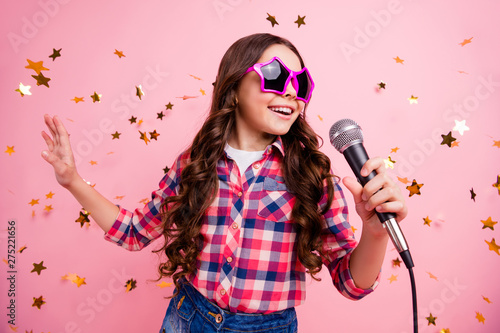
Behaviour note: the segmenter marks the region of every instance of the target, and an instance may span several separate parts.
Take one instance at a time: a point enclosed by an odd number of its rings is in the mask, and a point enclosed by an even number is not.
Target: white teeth
[[[278,112],[289,115],[290,114],[294,111],[290,108],[286,107],[271,107],[270,109],[275,112]]]

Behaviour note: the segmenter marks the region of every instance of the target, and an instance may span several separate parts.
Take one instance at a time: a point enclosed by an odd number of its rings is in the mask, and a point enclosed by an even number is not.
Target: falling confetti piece
[[[129,121],[131,124],[133,123],[136,123],[137,119],[137,117],[131,116],[131,119],[130,117]]]
[[[271,16],[268,12],[267,15],[269,16],[265,19],[271,22],[273,28],[275,25],[279,25],[279,24],[276,20],[275,16]]]
[[[94,94],[90,96],[92,98],[93,102],[94,103],[99,102],[100,104],[102,95],[101,94],[97,94],[94,90]]]
[[[116,48],[114,54],[115,54],[120,58],[125,57],[125,54],[124,56],[123,51],[118,51]]]
[[[97,165],[97,162],[92,160],[89,162],[91,165]]]
[[[399,177],[397,177],[400,182],[406,185],[407,184],[409,183],[409,179],[408,181],[407,177],[403,178]]]
[[[464,132],[469,130],[469,127],[465,125],[466,120],[462,120],[462,121],[455,120],[455,126],[453,129],[453,131],[458,131],[460,135],[464,136]]]
[[[58,50],[57,50],[53,48],[53,52],[49,57],[53,59],[51,60],[55,61],[56,58],[61,56],[60,52],[62,49],[62,48]]]
[[[396,267],[401,267],[400,265],[402,261],[398,258],[400,257],[397,258],[392,260],[392,266],[394,267],[398,266]]]
[[[430,222],[431,224],[432,220],[430,220],[428,216],[425,218],[423,218],[424,222],[424,225],[428,225],[430,228]]]
[[[46,193],[46,199],[51,199],[55,194],[50,191],[47,195]]]
[[[169,102],[166,106],[167,111],[169,108],[171,111],[174,105]]]
[[[494,230],[494,225],[498,223],[497,221],[493,221],[491,217],[491,216],[486,220],[482,220],[480,221],[484,224],[483,225],[482,229],[484,229],[488,228],[492,230]]]
[[[385,167],[388,168],[394,169],[394,163],[396,163],[396,161],[393,161],[389,155],[387,159],[384,159]]]
[[[140,135],[140,140],[144,140],[145,144],[147,145],[150,140],[150,138],[149,140],[146,134],[146,132],[143,132],[139,131]]]
[[[160,113],[157,113],[157,119],[163,120],[164,115],[165,116],[162,110]]]
[[[495,147],[495,146],[499,148],[500,148],[500,139],[499,141],[493,140],[494,142],[493,146]]]
[[[29,65],[24,67],[27,69],[33,69],[37,74],[41,74],[42,69],[43,70],[47,71],[50,69],[43,67],[43,61],[35,62],[34,62],[29,59],[27,59]]]
[[[446,135],[442,134],[441,137],[443,138],[443,142],[442,140],[441,145],[447,145],[451,148],[453,140],[454,141],[456,141],[456,138],[452,137],[452,135],[451,131]]]
[[[84,97],[75,97],[72,99],[70,99],[76,103],[83,102],[84,102]]]
[[[401,148],[396,147],[391,149],[391,153],[397,153],[397,151]]]
[[[7,153],[9,154],[10,157],[12,153],[15,153],[14,148],[14,146],[7,146],[7,150],[4,152]]]
[[[433,279],[437,281],[438,281],[438,278],[431,273],[429,272],[427,272],[427,273],[431,279]]]
[[[115,199],[120,200],[121,200],[126,196],[116,196]]]
[[[148,198],[145,198],[141,200],[138,202],[142,204],[147,204],[149,202]]]
[[[30,75],[37,80],[37,86],[43,85],[49,88],[48,82],[52,79],[49,78],[44,76],[43,73],[41,73],[37,75]]]
[[[433,317],[432,313],[430,313],[429,317],[426,317],[426,318],[428,321],[428,326],[432,324],[435,326],[436,326],[436,322],[434,321],[438,318],[437,317]]]
[[[484,296],[481,297],[483,297],[483,301],[484,300],[489,304],[493,303],[489,300],[490,299]]]
[[[131,279],[127,281],[125,287],[126,287],[126,291],[127,293],[132,290],[136,288],[137,281],[133,279]]]
[[[52,209],[53,211],[53,209],[52,205],[46,205],[44,209],[45,211],[50,212]]]
[[[448,328],[444,328],[440,330],[440,333],[451,333],[449,329]]]
[[[171,169],[167,166],[164,168],[163,169],[164,174],[168,173],[170,170]]]
[[[205,90],[204,90],[200,88],[200,92],[202,95],[203,96],[207,95],[206,94]]]
[[[483,313],[477,312],[476,313],[476,317],[475,317],[478,321],[479,322],[484,324],[485,323],[485,319],[483,315],[481,314]]]
[[[79,216],[75,221],[76,223],[80,223],[82,229],[85,224],[86,223],[90,223],[90,221],[88,217],[91,214],[84,210],[79,212]]]
[[[111,134],[112,136],[112,140],[117,139],[119,139],[119,136],[122,134],[116,131],[115,133]]]
[[[386,89],[386,83],[382,81],[379,83],[378,84],[378,89]]]
[[[294,23],[298,24],[298,28],[300,28],[301,25],[306,25],[305,21],[304,20],[306,16],[300,17],[302,16],[298,15],[298,18]]]
[[[18,251],[20,253],[21,253],[28,248],[27,247],[26,245],[22,246]]]
[[[197,80],[200,80],[201,82],[202,79],[194,75],[190,74],[188,75]]]
[[[32,95],[32,93],[30,91],[31,86],[26,86],[22,83],[19,83],[19,88],[14,91],[19,92],[22,97],[24,97],[26,95]]]
[[[473,200],[475,202],[476,193],[474,191],[472,187],[470,191],[471,196],[471,200]]]
[[[393,58],[396,62],[397,63],[403,64],[404,60],[399,58],[399,56],[395,57],[397,58]]]
[[[416,96],[410,95],[412,96],[408,98],[410,104],[418,104],[418,97],[414,97]]]
[[[397,279],[398,275],[395,275],[391,274],[391,278],[390,276],[388,279],[390,282],[391,283],[395,281],[397,281]]]
[[[151,140],[155,139],[153,140],[157,141],[157,138],[160,134],[155,131],[157,130],[152,131],[154,132],[149,132]]]
[[[420,188],[423,187],[424,184],[418,184],[414,178],[412,185],[406,187],[409,191],[410,192],[409,197],[413,196],[414,194],[421,195]]]
[[[199,96],[189,96],[185,95],[181,97],[176,97],[184,100],[196,98]]]
[[[500,196],[500,175],[497,175],[497,179],[496,183],[492,184],[492,186],[498,189],[498,193]]]
[[[32,199],[31,202],[27,203],[30,204],[32,206],[36,204],[39,204],[39,200],[41,199]]]
[[[39,276],[41,273],[41,271],[47,269],[47,267],[43,266],[43,262],[42,260],[39,264],[33,263],[34,268],[33,269],[31,272],[36,272]]]
[[[136,97],[137,95],[139,99],[142,100],[142,96],[144,96],[145,95],[142,89],[142,85],[140,85],[135,87],[136,89]]]
[[[43,296],[41,296],[37,298],[33,297],[33,301],[34,301],[32,305],[32,307],[36,307],[35,306],[39,309],[41,309],[41,307],[43,304],[47,304],[46,303],[43,297]]]
[[[460,141],[455,141],[451,143],[451,148],[458,147],[460,143]]]
[[[462,46],[462,47],[470,43],[471,43],[471,42],[473,38],[474,37],[472,37],[468,39],[464,39],[463,42],[462,42],[458,44]]]
[[[495,238],[492,238],[491,242],[485,241],[488,245],[489,246],[489,250],[492,251],[496,252],[499,256],[500,255],[499,248],[500,250],[500,246],[497,245],[495,241]]]
[[[161,288],[171,287],[173,283],[168,283],[164,281],[163,281],[160,283],[155,285]]]

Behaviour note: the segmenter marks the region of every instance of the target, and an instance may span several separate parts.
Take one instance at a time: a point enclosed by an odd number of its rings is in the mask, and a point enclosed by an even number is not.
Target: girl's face
[[[305,106],[305,103],[296,99],[296,92],[291,82],[287,86],[285,93],[281,95],[273,92],[261,92],[261,77],[254,71],[249,71],[241,80],[239,89],[237,94],[238,102],[238,106],[236,110],[236,125],[232,132],[229,143],[233,148],[245,150],[263,150],[269,144],[270,144],[276,135],[282,135],[286,134]],[[270,60],[276,56],[280,58],[287,67],[294,71],[298,71],[302,70],[299,58],[286,46],[279,44],[275,44],[266,49],[257,63],[262,63]],[[290,110],[283,113],[283,109]]]

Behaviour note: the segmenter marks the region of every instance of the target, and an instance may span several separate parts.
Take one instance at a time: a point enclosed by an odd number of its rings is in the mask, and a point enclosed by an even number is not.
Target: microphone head
[[[331,144],[341,153],[346,149],[354,144],[363,143],[363,135],[360,126],[354,121],[350,119],[341,119],[332,125],[329,132],[330,140]]]

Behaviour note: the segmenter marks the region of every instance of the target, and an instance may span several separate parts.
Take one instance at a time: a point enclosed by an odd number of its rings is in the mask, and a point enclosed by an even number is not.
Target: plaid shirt
[[[280,137],[267,148],[260,161],[255,162],[241,175],[234,161],[226,154],[218,163],[217,169],[219,184],[217,196],[207,211],[201,231],[204,241],[199,257],[198,269],[190,281],[196,289],[211,301],[233,312],[268,313],[299,305],[305,300],[306,280],[306,269],[297,258],[295,226],[290,219],[295,197],[288,191],[284,182],[281,166],[284,151]],[[189,154],[185,152],[176,161],[172,168],[160,182],[158,190],[152,193],[152,200],[141,209],[130,212],[120,207],[120,213],[105,238],[129,250],[140,250],[161,235],[160,207],[165,197],[178,193],[183,168],[189,160]],[[324,265],[328,268],[334,285],[347,298],[358,300],[373,291],[379,280],[369,289],[360,289],[355,286],[349,270],[349,257],[356,244],[351,227],[347,220],[347,206],[341,188],[334,182],[335,189],[332,207],[324,216],[324,227],[321,237],[323,241],[322,257]],[[326,194],[319,204],[323,206],[326,202]]]

